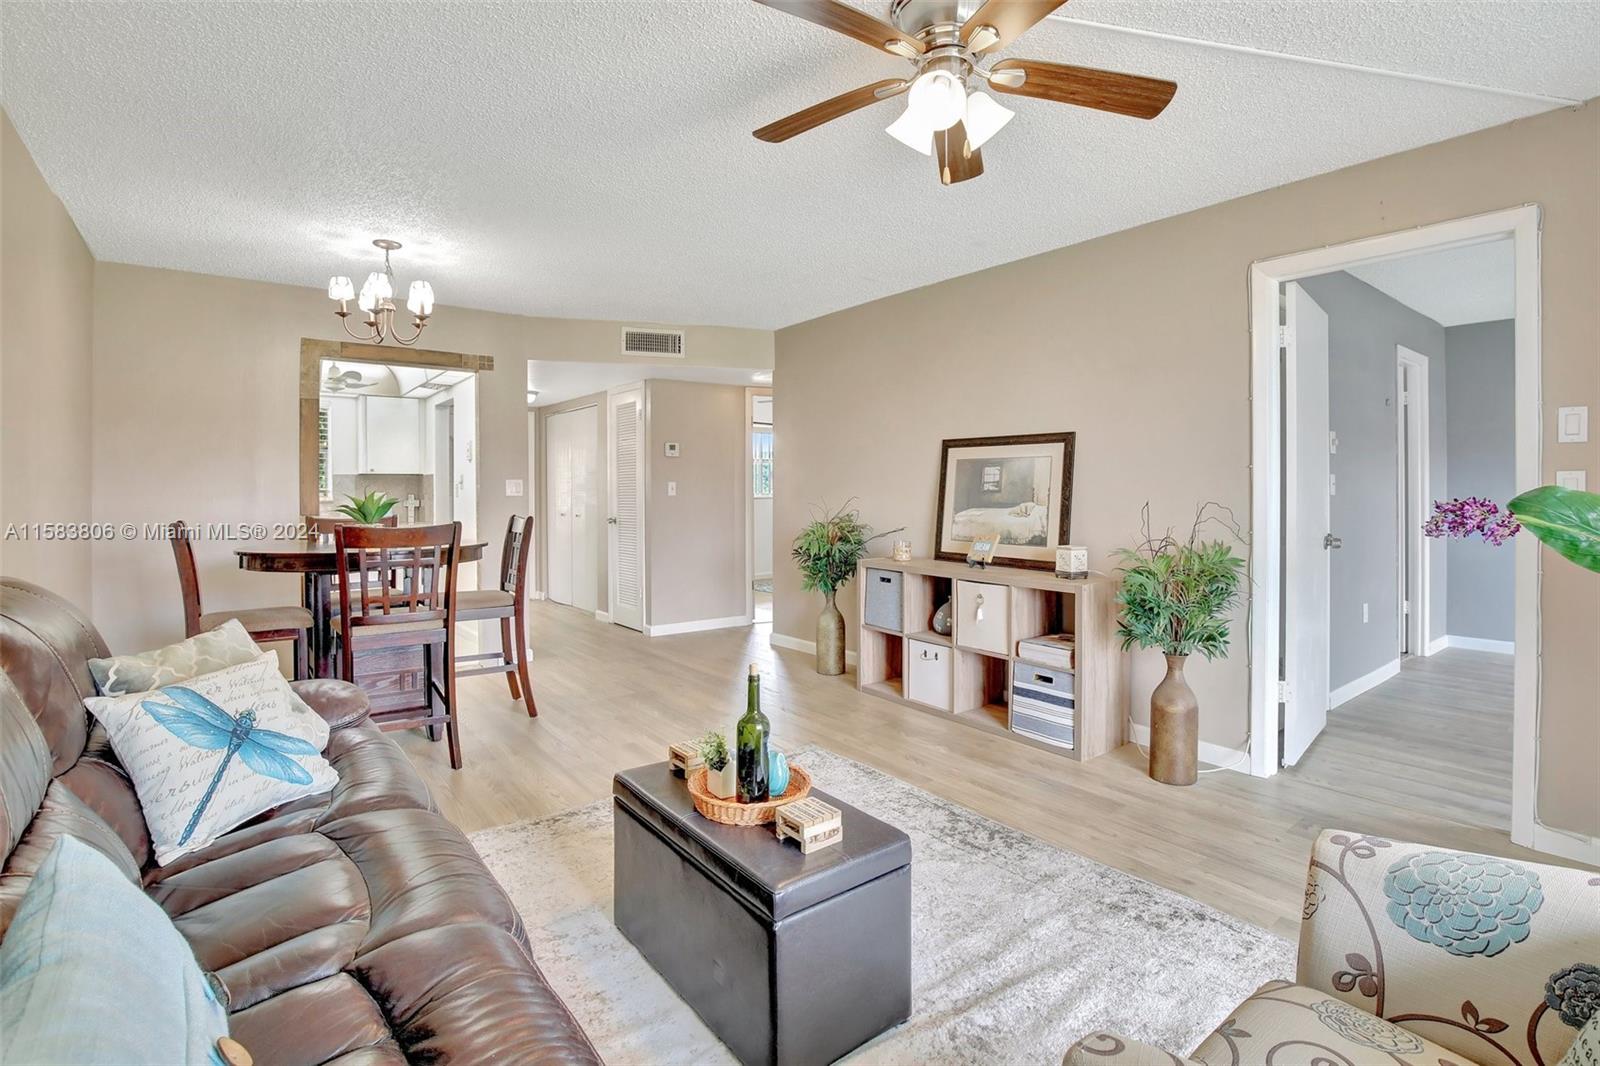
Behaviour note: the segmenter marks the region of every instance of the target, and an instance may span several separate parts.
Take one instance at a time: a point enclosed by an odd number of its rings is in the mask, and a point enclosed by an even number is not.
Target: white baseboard
[[[1535,821],[1532,847],[1536,850],[1591,865],[1600,865],[1600,838],[1586,836],[1546,826]]]
[[[1431,656],[1449,647],[1449,636],[1442,636],[1433,639],[1428,644],[1424,653],[1425,656]]]
[[[1449,635],[1443,638],[1446,648],[1479,651],[1499,654],[1512,655],[1516,652],[1514,642],[1454,635]]]
[[[804,653],[815,657],[816,653],[815,642],[783,634],[773,633],[770,638],[770,643],[775,646]],[[856,665],[858,658],[856,651],[846,651],[846,665]]]
[[[1198,746],[1199,760],[1211,767],[1227,769],[1249,775],[1248,758],[1243,750],[1201,741]],[[1131,723],[1133,741],[1147,748],[1150,742],[1149,725],[1137,722]]]
[[[529,591],[528,598],[533,601],[542,601],[546,599],[546,595],[544,591],[536,589]]]
[[[1330,691],[1329,708],[1333,709],[1396,676],[1400,673],[1401,660],[1398,658],[1352,681]]]
[[[729,616],[721,618],[692,620],[691,621],[652,625],[645,625],[643,631],[645,635],[650,637],[682,634],[746,626],[752,624],[749,616],[742,614],[737,616]]]
[[[611,621],[611,616],[608,611],[596,610],[594,614],[595,621],[608,625]]]

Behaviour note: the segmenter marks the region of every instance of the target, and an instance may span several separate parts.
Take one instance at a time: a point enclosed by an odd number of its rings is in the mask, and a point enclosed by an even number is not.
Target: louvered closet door
[[[610,511],[608,519],[610,615],[614,623],[641,631],[644,624],[644,586],[642,529],[643,453],[644,436],[642,389],[632,388],[612,393],[609,404]]]

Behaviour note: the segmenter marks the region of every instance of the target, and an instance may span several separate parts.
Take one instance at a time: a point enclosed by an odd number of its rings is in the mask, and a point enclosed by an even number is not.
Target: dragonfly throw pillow
[[[106,729],[117,756],[134,784],[159,865],[212,843],[218,836],[271,808],[333,788],[338,775],[320,754],[328,739],[327,722],[294,697],[271,651],[252,660],[149,692],[86,699],[86,707]]]

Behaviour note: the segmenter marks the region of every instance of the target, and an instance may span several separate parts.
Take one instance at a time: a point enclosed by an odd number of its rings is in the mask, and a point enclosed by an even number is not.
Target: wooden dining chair
[[[387,672],[410,672],[399,660],[407,650],[421,652],[420,704],[394,707],[374,696],[371,720],[384,730],[426,727],[431,737],[442,727],[448,741],[451,768],[461,769],[454,649],[461,522],[440,525],[397,528],[347,524],[334,529],[338,571],[338,630],[342,678],[361,685],[358,667],[363,658]]]
[[[458,678],[491,673],[506,673],[512,700],[523,700],[529,717],[537,717],[537,711],[527,665],[528,647],[526,632],[526,574],[532,542],[533,518],[514,515],[509,520],[502,552],[499,582],[496,589],[462,591],[457,598],[459,623],[499,618],[501,625],[501,652],[457,657],[457,663],[480,662],[499,659],[499,663],[457,671]]]
[[[192,637],[216,628],[231,620],[238,620],[257,643],[293,642],[293,672],[296,680],[309,678],[309,637],[313,619],[310,611],[298,606],[260,607],[206,613],[203,609],[197,569],[190,532],[182,520],[170,523],[167,530],[176,561],[183,606],[186,637]]]

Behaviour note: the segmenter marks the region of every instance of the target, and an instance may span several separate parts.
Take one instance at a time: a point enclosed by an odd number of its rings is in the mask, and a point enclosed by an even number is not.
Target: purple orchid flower
[[[1478,496],[1435,502],[1433,515],[1424,523],[1423,533],[1430,538],[1464,539],[1476,534],[1492,545],[1498,546],[1510,539],[1522,528],[1511,513],[1503,511],[1492,501]]]

